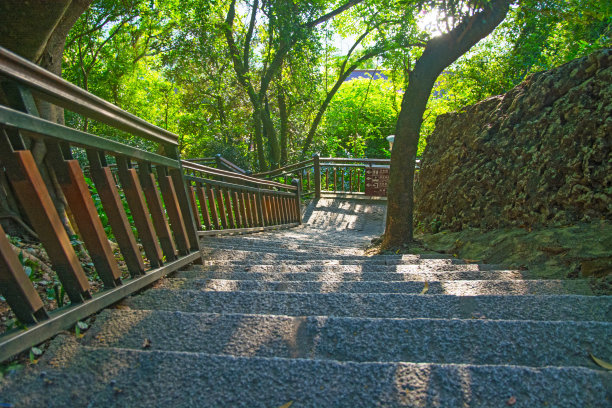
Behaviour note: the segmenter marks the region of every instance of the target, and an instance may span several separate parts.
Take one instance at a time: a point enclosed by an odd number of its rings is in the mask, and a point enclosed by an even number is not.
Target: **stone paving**
[[[203,241],[206,264],[188,268],[162,280],[149,289],[101,312],[81,340],[67,334],[56,337],[39,363],[7,377],[0,385],[0,402],[10,406],[169,407],[405,407],[608,407],[612,405],[612,374],[594,363],[589,352],[607,361],[612,360],[612,297],[593,296],[586,281],[524,280],[520,271],[507,269],[500,265],[472,264],[443,255],[364,256],[364,247],[383,231],[384,206],[379,202],[322,199],[306,208],[303,227],[255,234],[206,237]]]

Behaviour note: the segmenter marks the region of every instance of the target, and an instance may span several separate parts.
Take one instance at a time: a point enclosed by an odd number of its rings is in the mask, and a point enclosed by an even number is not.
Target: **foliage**
[[[452,22],[453,9],[460,11],[463,1],[422,1],[384,0],[358,1],[321,24],[317,20],[348,1],[324,0],[297,3],[291,9],[285,1],[235,1],[235,17],[229,31],[243,68],[237,70],[228,41],[227,19],[232,0],[127,0],[123,1],[97,0],[79,19],[68,36],[64,57],[64,77],[154,124],[179,134],[183,157],[211,156],[218,153],[247,169],[295,161],[316,151],[330,155],[384,157],[388,154],[385,136],[393,134],[402,92],[408,86],[408,76],[422,52],[425,43]],[[526,0],[512,8],[507,19],[492,34],[446,70],[438,80],[424,116],[418,148],[421,153],[439,115],[509,90],[531,73],[555,66],[610,44],[611,3],[591,0]],[[154,151],[158,147],[143,140],[135,140],[67,111],[67,124]],[[341,82],[351,68],[383,68],[391,80]],[[348,52],[338,46],[340,38],[355,48]],[[250,33],[251,18],[255,10],[256,18]],[[322,112],[320,122],[316,121],[317,112]],[[264,160],[259,157],[259,140]]]
[[[387,136],[394,133],[397,111],[393,105],[399,103],[398,99],[394,100],[394,93],[397,92],[388,81],[362,78],[352,80],[343,84],[328,108],[324,124],[321,130],[322,137],[320,143],[324,156],[385,158],[389,157]]]

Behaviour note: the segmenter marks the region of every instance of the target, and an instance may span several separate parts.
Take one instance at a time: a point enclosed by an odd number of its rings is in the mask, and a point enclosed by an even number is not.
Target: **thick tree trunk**
[[[289,116],[283,91],[279,90],[277,97],[278,106],[279,110],[280,128],[280,167],[285,166],[288,162],[288,118]]]
[[[460,24],[449,32],[430,40],[410,75],[408,87],[404,96],[396,128],[395,140],[391,158],[390,177],[388,191],[388,206],[385,233],[382,246],[386,248],[412,242],[413,238],[413,186],[416,155],[423,115],[435,81],[441,72],[480,40],[488,35],[506,17],[511,0],[492,0],[483,10],[470,17],[466,17]]]
[[[7,0],[0,3],[0,15],[2,19],[0,26],[0,45],[36,63],[53,73],[61,76],[61,67],[64,48],[67,35],[79,17],[89,6],[93,0],[65,0],[47,1],[39,0],[29,2],[27,6],[20,0]],[[45,159],[47,150],[43,141],[29,141],[35,160],[39,167],[52,199],[60,215],[69,234],[73,233],[66,215],[66,201],[61,191],[54,182],[55,176],[51,167],[46,165]],[[62,124],[64,123],[64,113],[62,109],[43,101],[36,101],[40,117]]]
[[[270,168],[273,169],[278,168],[280,160],[280,148],[278,139],[274,125],[273,121],[272,121],[268,102],[266,97],[263,109],[260,110],[262,122],[270,150],[270,158],[269,156]]]

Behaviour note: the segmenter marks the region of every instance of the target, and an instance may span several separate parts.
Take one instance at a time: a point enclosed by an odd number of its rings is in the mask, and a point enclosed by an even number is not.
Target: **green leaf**
[[[602,360],[594,356],[593,354],[589,353],[590,356],[595,363],[601,367],[606,369],[608,370],[612,370],[612,364],[608,362]]]

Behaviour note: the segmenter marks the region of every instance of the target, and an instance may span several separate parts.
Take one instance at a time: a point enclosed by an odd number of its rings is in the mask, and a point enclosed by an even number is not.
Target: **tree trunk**
[[[288,162],[288,113],[285,99],[284,90],[280,89],[277,95],[277,99],[279,111],[280,127],[280,167],[285,166]]]
[[[270,168],[273,169],[278,168],[280,160],[280,148],[279,143],[274,124],[271,118],[267,97],[265,97],[264,107],[260,110],[262,122],[270,150]]]
[[[449,32],[428,41],[422,56],[418,59],[409,77],[409,84],[402,101],[402,105],[396,128],[395,140],[391,158],[390,177],[388,191],[388,206],[385,233],[382,246],[386,248],[409,243],[413,240],[413,211],[414,207],[413,196],[414,170],[421,125],[428,98],[439,74],[480,40],[488,35],[506,16],[511,0],[492,0],[483,10],[470,17],[466,17],[461,23]]]
[[[2,18],[0,25],[0,45],[37,64],[55,74],[61,76],[61,66],[66,38],[70,30],[80,16],[89,6],[93,0],[33,1],[29,2],[28,6],[24,6],[23,1],[13,0],[7,0],[0,3],[0,14]],[[66,203],[62,192],[53,181],[55,176],[51,167],[46,165],[45,159],[47,150],[43,141],[30,141],[30,148],[54,203],[69,234],[73,234],[66,215]],[[44,101],[36,100],[40,117],[57,123],[64,124],[64,110]]]

